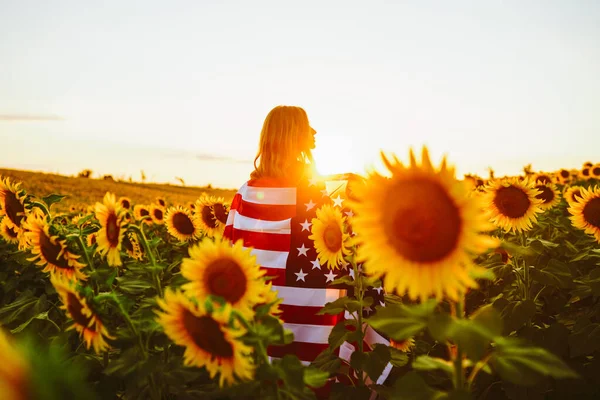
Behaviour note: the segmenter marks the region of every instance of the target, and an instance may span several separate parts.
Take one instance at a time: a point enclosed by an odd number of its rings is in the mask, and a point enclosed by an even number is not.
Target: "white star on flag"
[[[348,211],[345,212],[346,216],[351,217],[355,216],[354,215],[354,212],[353,214],[352,210]]]
[[[328,191],[327,189],[323,189],[322,191],[321,189],[322,197],[328,197],[329,195]]]
[[[295,281],[299,281],[301,280],[305,282],[305,276],[309,275],[307,273],[303,273],[303,272],[302,268],[299,273],[295,273],[296,277],[297,275],[297,280]]]
[[[349,274],[350,277],[354,280],[355,278],[354,269],[350,269]]]
[[[334,272],[331,270],[330,269],[329,274],[325,274],[326,278],[327,278],[326,282],[332,282],[334,280],[337,275],[332,273]]]
[[[384,289],[380,286],[380,287],[373,289],[377,291],[378,295],[380,295],[382,290]]]
[[[321,267],[318,257],[316,260],[315,258],[315,260],[311,262],[313,266],[312,270],[313,269],[319,269],[320,271]]]
[[[382,301],[380,301],[380,305],[383,307],[386,307],[385,303]]]
[[[347,268],[350,264],[345,260],[342,260],[342,266],[344,269],[348,269]]]
[[[310,201],[309,199],[309,203],[305,203],[306,209],[306,211],[308,211],[315,207],[316,205],[316,204],[312,202],[312,198]]]
[[[302,255],[307,256],[307,250],[308,252],[309,248],[305,247],[303,243],[301,247],[301,248],[297,248],[298,252],[299,250],[299,254],[298,256]]]
[[[309,187],[312,186],[316,186],[318,182],[319,181],[317,177],[312,177],[309,181]]]
[[[310,232],[310,226],[313,225],[306,220],[308,219],[305,219],[304,223],[300,223],[300,224],[302,227],[302,231],[306,230]]]
[[[340,196],[339,193],[337,197],[332,199],[334,203],[334,207],[336,206],[340,206],[338,207],[342,208],[342,204],[343,200]]]

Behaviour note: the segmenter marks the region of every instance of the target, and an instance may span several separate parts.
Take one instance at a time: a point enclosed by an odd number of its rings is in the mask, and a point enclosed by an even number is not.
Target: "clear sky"
[[[262,123],[269,110],[278,103],[304,106],[317,133],[317,159],[322,173],[357,171],[377,162],[380,148],[406,159],[409,146],[428,145],[435,159],[446,153],[460,173],[473,172],[483,174],[490,165],[500,174],[518,174],[523,164],[532,163],[535,169],[579,168],[585,160],[600,161],[600,2],[596,0],[434,1],[199,1],[16,1],[0,0],[0,167],[31,169],[72,174],[89,167],[98,173],[139,178],[142,168],[150,180],[172,183],[177,175],[190,184],[239,187],[250,173]]]

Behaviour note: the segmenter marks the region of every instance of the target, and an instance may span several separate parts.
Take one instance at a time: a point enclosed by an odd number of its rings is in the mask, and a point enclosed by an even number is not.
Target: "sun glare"
[[[359,148],[354,147],[351,141],[347,137],[333,136],[321,137],[317,137],[317,147],[313,150],[313,154],[316,164],[317,171],[322,175],[328,175],[348,173],[354,173],[361,174],[365,172],[365,166],[367,162],[364,153],[362,155]]]

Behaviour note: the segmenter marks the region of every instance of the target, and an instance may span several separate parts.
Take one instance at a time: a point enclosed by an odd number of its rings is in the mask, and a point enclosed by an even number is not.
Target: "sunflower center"
[[[5,231],[9,237],[13,238],[13,239],[18,237],[18,233],[13,227],[7,226],[5,227]]]
[[[121,203],[122,207],[126,209],[129,209],[130,207],[130,202],[127,200],[122,200]]]
[[[140,215],[141,217],[148,216],[149,216],[149,211],[146,209],[142,208],[141,210],[140,208]]]
[[[507,187],[502,187],[496,191],[496,194],[494,198],[494,203],[500,212],[502,214],[510,218],[519,218],[525,215],[531,203],[527,195],[523,190],[511,185]]]
[[[217,220],[223,224],[226,224],[228,216],[228,214],[224,205],[220,203],[214,203],[213,208],[214,214]]]
[[[543,200],[544,204],[550,203],[554,198],[555,196],[554,191],[548,187],[544,185],[539,185],[535,187],[537,188],[541,193],[535,196],[537,197],[535,198]]]
[[[595,176],[600,176],[600,167],[594,167],[592,170],[592,174]]]
[[[209,227],[212,228],[216,228],[217,224],[217,221],[213,215],[212,211],[210,206],[203,206],[202,209],[201,214],[203,222]]]
[[[216,260],[207,266],[205,273],[205,280],[208,291],[212,294],[223,297],[228,302],[234,304],[247,292],[247,280],[246,276],[238,264],[231,259],[224,258]]]
[[[544,183],[551,183],[552,181],[553,180],[549,177],[545,175],[540,175],[542,176],[538,176],[536,180],[539,182]]]
[[[68,265],[68,260],[64,257],[64,253],[59,259],[59,255],[62,249],[60,245],[52,243],[51,239],[43,232],[40,232],[39,237],[40,252],[43,256],[47,262],[52,264],[59,268],[68,269],[74,269]]]
[[[163,199],[159,199],[158,202],[159,205],[163,207],[166,205],[165,201]]]
[[[73,320],[79,325],[86,327],[90,324],[91,318],[84,315],[82,311],[83,307],[81,303],[77,297],[72,293],[68,293],[67,298],[67,308]]]
[[[561,170],[560,173],[561,177],[564,178],[568,178],[570,176],[570,172],[565,170]]]
[[[13,192],[7,190],[4,191],[5,195],[5,212],[7,216],[16,226],[20,226],[23,216],[24,208]]]
[[[385,204],[389,204],[391,218],[385,218],[383,222],[385,231],[389,241],[399,254],[413,262],[426,263],[435,262],[444,258],[455,249],[460,235],[462,223],[458,209],[443,187],[436,182],[422,179],[414,179],[415,180],[401,182],[396,188],[388,193]]]
[[[134,250],[131,238],[129,235],[126,235],[122,243],[126,251],[131,252]]]
[[[120,227],[118,223],[116,214],[112,213],[107,218],[106,232],[107,239],[112,247],[117,247],[119,242]]]
[[[163,219],[163,211],[159,209],[155,209],[154,211],[154,215],[155,219],[159,220],[159,221]]]
[[[225,358],[229,358],[233,357],[233,347],[226,339],[222,330],[218,322],[208,316],[197,317],[187,310],[183,310],[183,324],[185,329],[198,347],[214,356]]]
[[[583,216],[585,221],[597,228],[600,228],[600,198],[596,197],[591,200],[584,206],[583,211]]]
[[[186,214],[178,212],[173,215],[172,219],[173,225],[176,230],[182,234],[188,235],[192,235],[195,231],[194,226],[190,218]]]
[[[323,233],[323,239],[326,247],[333,253],[337,253],[341,249],[342,245],[342,241],[343,237],[341,229],[335,224],[329,224],[325,229]]]
[[[589,168],[584,168],[582,171],[582,175],[588,177],[590,174]]]

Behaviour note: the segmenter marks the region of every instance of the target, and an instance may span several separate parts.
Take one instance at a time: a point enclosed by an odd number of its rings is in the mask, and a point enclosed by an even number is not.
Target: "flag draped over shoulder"
[[[297,186],[286,186],[285,182],[268,178],[249,180],[239,190],[232,201],[224,233],[225,237],[233,241],[242,239],[245,248],[252,248],[252,252],[261,268],[272,278],[273,288],[283,300],[280,306],[285,327],[294,333],[294,342],[286,346],[273,346],[268,349],[269,356],[279,358],[286,354],[294,354],[305,364],[309,364],[328,347],[328,338],[334,326],[348,316],[343,313],[336,315],[315,315],[325,304],[346,295],[345,289],[330,287],[330,283],[344,274],[353,275],[353,271],[346,269],[331,270],[325,266],[320,265],[312,240],[307,237],[311,235],[311,222],[320,206],[327,204],[340,208],[349,217],[353,212],[345,207],[343,191],[328,192],[324,182],[315,180],[307,181]],[[367,345],[389,342],[370,329],[365,340]],[[354,347],[347,343],[336,350],[341,358],[349,360]],[[375,298],[374,305],[383,304],[383,289],[374,287],[367,294]],[[391,364],[378,381],[384,380],[391,368]]]

